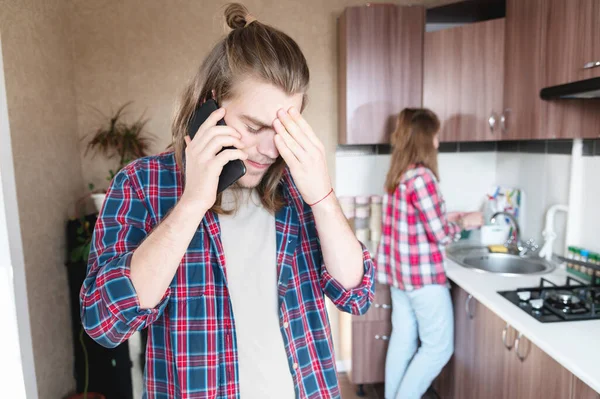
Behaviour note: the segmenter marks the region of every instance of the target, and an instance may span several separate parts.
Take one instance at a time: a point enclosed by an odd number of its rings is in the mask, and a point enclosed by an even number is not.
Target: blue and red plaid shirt
[[[145,386],[144,398],[161,399],[184,398],[239,398],[239,386],[235,322],[228,291],[225,262],[217,214],[207,213],[192,239],[173,280],[160,303],[154,309],[142,309],[130,278],[130,264],[133,251],[176,204],[183,191],[183,177],[171,152],[138,160],[124,168],[113,180],[95,228],[89,260],[88,273],[81,291],[81,315],[84,328],[91,337],[103,346],[114,347],[125,341],[136,331],[148,327],[149,333],[146,355]],[[278,282],[280,327],[297,398],[340,398],[330,327],[326,310],[324,293],[340,310],[361,315],[367,311],[373,298],[374,267],[368,251],[363,247],[364,276],[359,287],[347,290],[328,273],[324,265],[315,223],[310,207],[304,203],[287,169],[280,184],[287,204],[276,214]]]

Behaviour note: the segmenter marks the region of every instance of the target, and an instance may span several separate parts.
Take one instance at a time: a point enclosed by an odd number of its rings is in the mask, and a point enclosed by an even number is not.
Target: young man
[[[325,306],[324,293],[340,309],[357,315],[366,312],[373,298],[373,265],[368,252],[355,238],[342,213],[332,189],[322,144],[299,112],[304,106],[309,77],[305,58],[295,42],[280,31],[248,18],[247,9],[234,3],[224,12],[232,33],[216,45],[185,92],[173,126],[173,152],[141,159],[125,167],[113,180],[95,229],[88,274],[81,291],[82,320],[87,333],[103,346],[114,347],[142,328],[149,328],[144,398],[340,398],[330,329]],[[197,105],[211,96],[223,107],[211,115],[190,141],[186,126]],[[248,171],[234,186],[217,196],[217,181],[224,164],[235,159],[243,160]],[[224,117],[227,126],[215,125]]]

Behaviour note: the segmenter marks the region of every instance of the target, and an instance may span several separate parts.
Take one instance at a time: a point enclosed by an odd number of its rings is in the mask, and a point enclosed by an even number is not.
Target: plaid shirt
[[[225,262],[217,215],[208,212],[194,235],[173,280],[160,303],[154,309],[141,309],[135,290],[130,279],[130,263],[134,250],[177,202],[183,191],[183,178],[171,152],[135,161],[120,172],[113,181],[95,228],[87,275],[80,294],[82,323],[87,333],[102,346],[114,347],[126,340],[136,331],[148,327],[149,335],[146,355],[145,386],[144,398],[239,398],[239,387],[235,323],[227,286]],[[340,310],[360,315],[367,311],[373,298],[373,281],[374,268],[368,252],[363,246],[364,277],[357,288],[346,290],[327,271],[323,264],[318,235],[311,210],[302,200],[289,173],[286,169],[281,186],[287,203],[276,215],[276,230],[280,329],[298,398],[340,398],[330,329],[324,298],[325,293]]]
[[[445,205],[435,175],[425,166],[412,166],[404,173],[398,186],[394,192],[385,196],[383,205],[382,236],[377,253],[377,274],[379,282],[409,291],[431,284],[439,284],[443,285],[447,283],[444,266],[443,247],[460,238],[460,229],[458,225],[447,221]]]

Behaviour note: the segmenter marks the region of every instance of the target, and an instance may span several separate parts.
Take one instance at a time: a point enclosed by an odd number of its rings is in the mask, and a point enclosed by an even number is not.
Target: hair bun
[[[225,13],[224,12],[227,25],[232,29],[238,29],[243,28],[249,23],[253,21],[254,19],[250,17],[248,10],[245,6],[239,3],[232,3],[226,6]]]

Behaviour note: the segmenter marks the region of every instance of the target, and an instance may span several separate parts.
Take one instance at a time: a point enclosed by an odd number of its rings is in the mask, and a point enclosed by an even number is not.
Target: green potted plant
[[[85,138],[88,140],[85,155],[92,151],[92,156],[101,155],[109,159],[117,159],[118,161],[114,169],[110,169],[106,178],[109,182],[122,168],[135,159],[148,155],[149,147],[153,140],[153,136],[146,132],[146,128],[148,120],[141,117],[134,122],[128,123],[124,121],[127,107],[132,103],[130,101],[122,106],[111,117],[104,117],[106,120],[97,130]],[[105,190],[101,189],[97,190],[92,183],[90,185],[91,197],[98,212],[100,210],[105,198]]]

